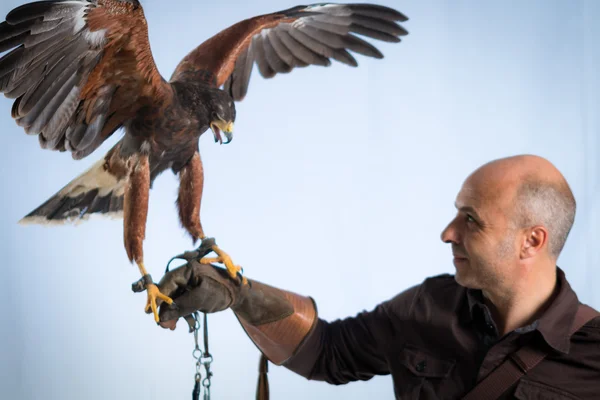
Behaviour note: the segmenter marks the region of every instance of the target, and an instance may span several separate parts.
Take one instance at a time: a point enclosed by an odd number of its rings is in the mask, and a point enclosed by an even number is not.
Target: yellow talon
[[[200,259],[199,263],[204,264],[220,263],[221,261],[221,259],[217,257],[205,257]]]
[[[157,323],[160,321],[158,313],[157,303],[156,299],[164,301],[169,305],[173,303],[173,300],[169,297],[160,292],[157,286],[153,284],[151,284],[146,287],[148,298],[145,309],[146,313],[151,309],[154,315],[154,318]]]
[[[153,312],[155,321],[158,323],[160,321],[158,313],[158,305],[160,305],[160,302],[157,303],[157,298],[162,301],[164,301],[169,305],[173,303],[173,300],[169,297],[160,292],[160,291],[156,285],[152,283],[146,283],[147,298],[147,302],[145,308],[145,313]],[[143,281],[146,277],[150,277],[146,269],[142,260],[137,260],[136,262],[138,265]]]
[[[211,249],[219,256],[215,258],[206,257],[201,259],[200,263],[204,264],[215,263],[220,263],[224,264],[230,276],[233,280],[237,280],[238,273],[241,275],[242,268],[239,266],[234,264],[230,256],[218,247],[218,246],[214,245]],[[242,284],[248,284],[247,280],[242,274]]]

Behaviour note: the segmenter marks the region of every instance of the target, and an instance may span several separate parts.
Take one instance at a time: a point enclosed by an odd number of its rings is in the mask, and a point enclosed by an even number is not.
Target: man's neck
[[[557,288],[556,267],[541,266],[529,270],[517,278],[517,284],[498,285],[491,290],[483,292],[486,303],[491,312],[501,337],[516,329],[530,324],[537,319],[550,303]]]

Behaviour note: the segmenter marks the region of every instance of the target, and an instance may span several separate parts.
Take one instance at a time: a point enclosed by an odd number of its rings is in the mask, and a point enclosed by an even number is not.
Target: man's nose
[[[457,228],[456,218],[450,222],[442,232],[441,235],[441,240],[445,243],[452,243],[459,244],[460,242],[460,235]]]

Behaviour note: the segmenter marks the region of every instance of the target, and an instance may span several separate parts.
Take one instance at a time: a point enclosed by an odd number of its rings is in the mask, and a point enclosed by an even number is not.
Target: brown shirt
[[[532,324],[499,337],[496,327],[480,291],[467,289],[458,285],[452,275],[444,275],[428,278],[422,283],[377,306],[374,310],[329,323],[320,319],[295,355],[285,363],[286,367],[309,379],[326,381],[332,384],[343,384],[358,380],[368,380],[374,376],[391,374],[397,399],[460,399],[517,348],[533,339],[537,345],[548,346],[553,350],[545,359],[504,394],[503,399],[600,399],[600,318],[595,318],[569,338],[569,333],[579,302],[560,268],[557,268],[558,289],[551,304],[541,317]]]

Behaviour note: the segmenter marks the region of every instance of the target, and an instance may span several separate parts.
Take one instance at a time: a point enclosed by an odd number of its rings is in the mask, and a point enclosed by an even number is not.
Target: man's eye
[[[470,223],[472,223],[476,222],[474,218],[471,216],[467,214],[466,217],[466,221]]]

